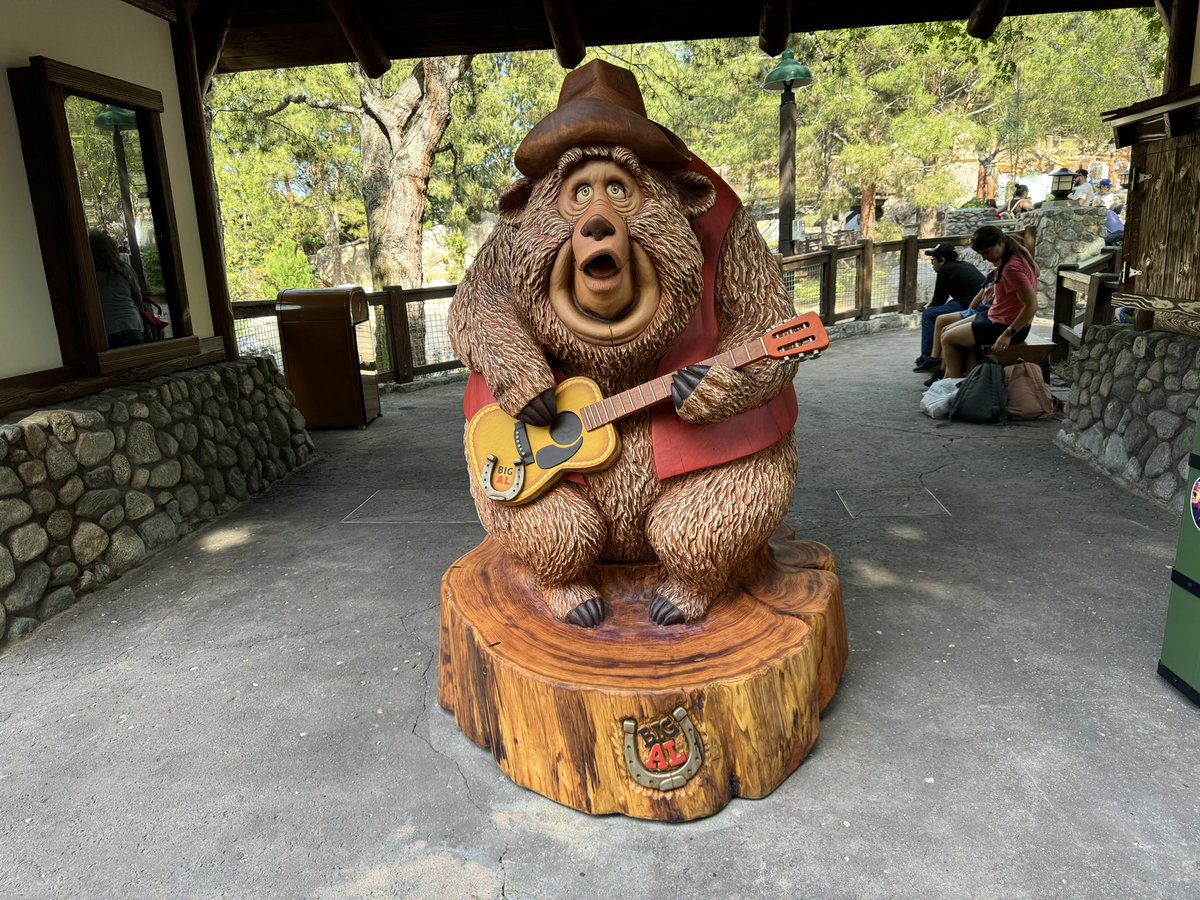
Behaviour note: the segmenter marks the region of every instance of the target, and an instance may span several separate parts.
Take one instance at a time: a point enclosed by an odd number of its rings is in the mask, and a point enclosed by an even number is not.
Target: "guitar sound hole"
[[[555,443],[561,445],[569,445],[575,443],[580,437],[582,433],[582,422],[577,414],[567,411],[559,414],[550,428],[550,436]]]

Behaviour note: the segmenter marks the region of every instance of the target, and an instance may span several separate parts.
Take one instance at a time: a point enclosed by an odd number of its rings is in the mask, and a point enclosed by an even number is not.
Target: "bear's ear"
[[[501,220],[510,225],[517,225],[533,190],[534,181],[523,177],[518,180],[505,191],[500,200],[499,207]]]
[[[693,219],[706,212],[712,207],[715,201],[715,190],[710,180],[702,174],[685,170],[671,174],[680,194],[680,199],[689,219]]]

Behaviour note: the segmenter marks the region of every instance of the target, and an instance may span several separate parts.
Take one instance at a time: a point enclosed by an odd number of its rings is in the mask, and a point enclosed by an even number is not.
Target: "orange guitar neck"
[[[667,374],[623,392],[606,398],[579,410],[585,427],[590,431],[632,415],[671,397],[673,374]],[[734,369],[769,356],[762,336],[747,343],[700,361],[697,365],[710,366],[718,364]]]

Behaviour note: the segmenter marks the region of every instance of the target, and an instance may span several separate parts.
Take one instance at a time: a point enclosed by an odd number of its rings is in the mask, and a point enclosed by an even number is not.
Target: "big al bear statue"
[[[588,376],[608,396],[670,374],[672,400],[619,422],[621,453],[610,468],[557,484],[528,505],[506,506],[484,496],[478,472],[471,472],[471,488],[481,522],[508,554],[530,569],[552,614],[582,628],[600,624],[607,610],[591,573],[597,560],[660,561],[664,577],[647,611],[652,622],[669,625],[698,620],[721,593],[732,568],[766,541],[788,511],[796,471],[794,364],[764,360],[739,368],[690,365],[748,341],[794,314],[771,253],[732,191],[675,136],[649,120],[633,73],[595,60],[566,76],[556,110],[530,130],[515,159],[523,176],[501,198],[499,224],[466,274],[451,305],[451,342],[473,373],[465,401],[468,416],[493,397],[505,413],[534,426],[554,421],[556,376]]]

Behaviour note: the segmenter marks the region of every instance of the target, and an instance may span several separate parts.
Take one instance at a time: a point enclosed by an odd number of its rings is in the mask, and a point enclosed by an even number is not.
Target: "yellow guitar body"
[[[565,473],[598,471],[607,468],[620,453],[620,442],[616,429],[611,423],[589,432],[583,425],[578,411],[603,399],[599,387],[587,377],[571,377],[556,386],[558,417],[550,427],[526,425],[508,415],[495,403],[480,409],[469,422],[466,440],[469,471],[478,478],[486,496],[499,503],[515,506],[530,502],[548,489]]]

